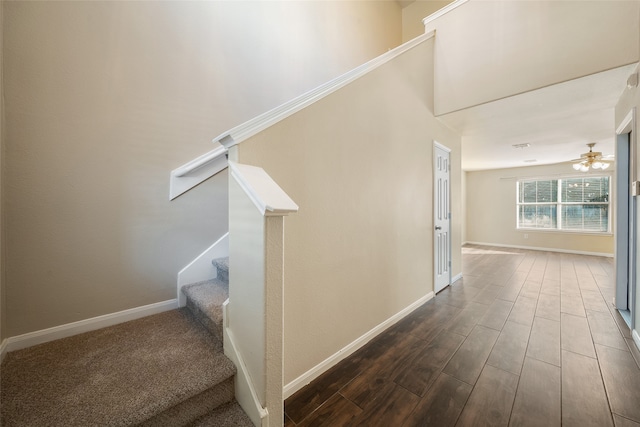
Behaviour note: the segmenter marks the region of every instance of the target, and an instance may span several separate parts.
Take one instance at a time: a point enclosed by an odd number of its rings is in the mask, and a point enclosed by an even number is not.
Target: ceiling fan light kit
[[[597,169],[606,170],[610,166],[610,162],[602,159],[602,152],[593,152],[593,148],[596,143],[590,143],[586,145],[589,147],[589,152],[581,155],[580,159],[577,159],[573,165],[573,169],[577,171],[586,172],[592,169],[599,170]]]

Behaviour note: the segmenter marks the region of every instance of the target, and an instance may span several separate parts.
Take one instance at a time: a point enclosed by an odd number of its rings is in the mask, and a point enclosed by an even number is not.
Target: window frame
[[[519,177],[516,181],[516,230],[543,232],[560,233],[592,234],[597,235],[612,235],[612,207],[611,198],[613,182],[612,174],[608,173],[603,174],[599,174],[577,175],[547,176],[531,177]],[[587,178],[608,178],[607,198],[607,202],[568,202],[562,201],[562,191],[563,181],[574,179],[585,179]],[[601,231],[595,230],[568,228],[563,228],[563,207],[572,206],[597,205],[607,205],[607,229]],[[532,202],[520,202],[521,186],[524,182],[536,182],[538,181],[556,181],[557,188],[556,195],[556,201]],[[533,227],[521,226],[520,219],[521,206],[550,206],[555,207],[555,227]]]

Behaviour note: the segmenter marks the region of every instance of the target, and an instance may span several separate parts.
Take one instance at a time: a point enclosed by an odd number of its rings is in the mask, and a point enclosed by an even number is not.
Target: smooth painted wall
[[[432,160],[434,139],[452,150],[451,160],[453,274],[461,272],[460,195],[460,137],[435,119],[430,108],[432,96],[433,43],[430,39],[381,67],[239,145],[237,154],[239,163],[261,166],[300,207],[299,212],[285,218],[284,269],[284,382],[289,384],[405,308],[433,291],[433,243]]]
[[[527,1],[471,0],[425,26],[427,31],[436,29],[435,110],[437,115],[443,114],[603,71],[638,61],[638,17],[640,1]],[[607,30],[601,31],[594,30],[594,25]]]
[[[44,1],[40,2],[4,2],[4,178],[5,285],[4,338],[175,298],[176,273],[227,231],[227,174],[221,173],[170,203],[168,195],[169,171],[212,149],[211,138],[398,45],[401,39],[401,10],[395,2],[279,2],[186,2]]]
[[[594,253],[614,255],[614,243],[613,234],[601,235],[566,232],[558,232],[516,229],[517,214],[516,207],[517,196],[516,183],[518,178],[551,176],[560,177],[568,175],[576,176],[569,162],[562,164],[466,172],[466,242],[556,250]],[[611,195],[611,207],[615,206],[615,198]],[[610,212],[612,219],[614,212]]]

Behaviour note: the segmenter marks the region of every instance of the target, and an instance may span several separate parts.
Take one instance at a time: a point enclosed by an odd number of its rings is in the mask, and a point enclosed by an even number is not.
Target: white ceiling
[[[627,80],[637,64],[627,66],[551,86],[451,113],[438,116],[448,125],[462,134],[462,170],[476,170],[526,166],[564,162],[577,158],[583,153],[588,151],[587,142],[597,142],[594,151],[602,151],[603,155],[614,154],[614,108],[625,88]],[[514,144],[531,144],[528,148],[512,148]]]

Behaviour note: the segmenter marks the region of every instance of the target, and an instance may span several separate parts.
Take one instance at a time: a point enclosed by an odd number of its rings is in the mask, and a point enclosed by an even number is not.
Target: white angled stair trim
[[[415,38],[336,78],[292,100],[254,118],[221,134],[212,141],[222,144],[227,149],[240,143],[267,128],[327,96],[357,79],[383,65],[400,55],[434,36],[436,32],[429,32]]]
[[[217,147],[209,152],[204,154],[172,171],[170,174],[170,200],[174,199],[207,179],[223,170],[227,167],[226,148],[216,143]]]
[[[227,327],[228,317],[228,309],[229,299],[223,303],[223,325],[224,323],[223,335],[224,343],[223,347],[225,355],[232,361],[237,368],[237,372],[235,378],[236,399],[245,412],[256,426],[268,425],[268,411],[261,405],[255,389],[250,379],[246,364],[239,351],[232,331]]]
[[[425,26],[429,23],[435,20],[462,5],[470,0],[456,0],[442,8],[430,15],[424,18],[422,21]]]
[[[0,363],[3,361],[6,354],[7,343],[7,339],[4,339],[0,344]]]
[[[229,233],[227,232],[208,248],[179,272],[177,276],[177,297],[180,307],[186,306],[186,297],[181,291],[182,287],[189,284],[210,280],[217,277],[217,270],[212,261],[218,258],[228,257],[229,253]]]
[[[256,207],[264,216],[285,216],[289,214],[298,211],[298,206],[275,182],[262,168],[233,162],[229,162],[229,166],[231,175],[245,192]]]

